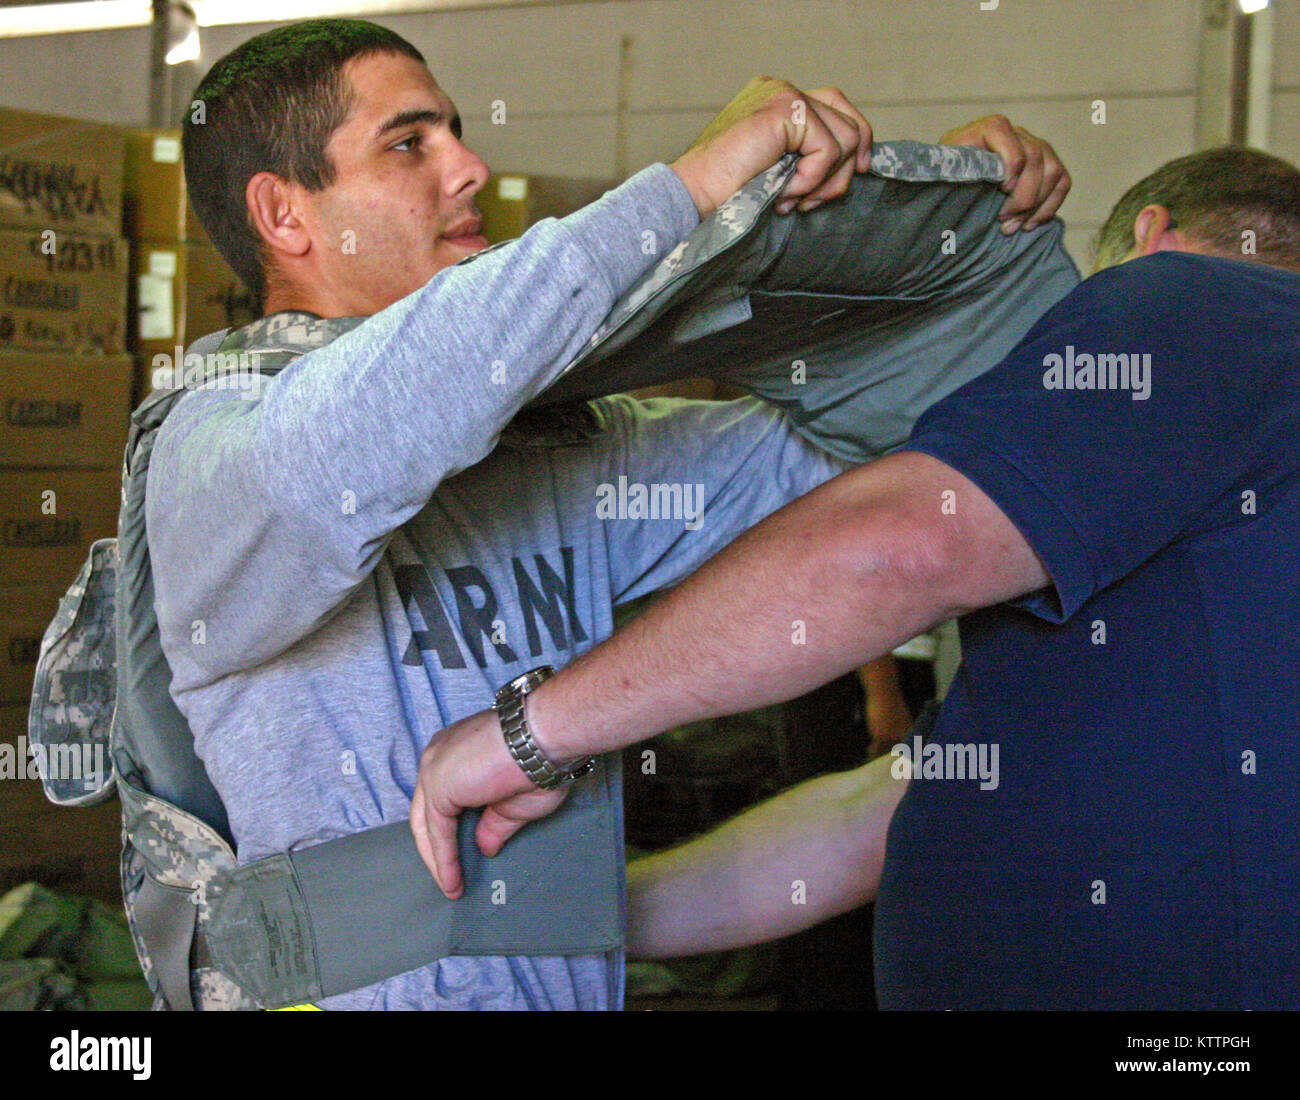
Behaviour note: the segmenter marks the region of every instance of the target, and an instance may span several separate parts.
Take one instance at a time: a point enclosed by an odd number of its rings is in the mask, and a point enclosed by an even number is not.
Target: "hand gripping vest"
[[[472,838],[473,814],[462,821],[461,848],[467,896],[450,903],[436,889],[403,822],[238,866],[222,802],[194,751],[192,734],[169,694],[171,674],[160,646],[144,520],[145,484],[157,429],[183,394],[223,370],[222,353],[241,352],[266,376],[365,321],[285,312],[199,342],[191,351],[205,366],[183,384],[157,391],[134,412],[125,457],[118,539],[97,542],[43,638],[28,727],[47,794],[62,805],[88,804],[120,793],[124,818],[123,891],[137,952],[159,1008],[280,1008],[355,989],[455,954],[591,954],[620,946],[623,878],[609,789],[588,779],[559,812],[519,833],[486,870]],[[808,214],[777,217],[771,207],[795,165],[790,156],[744,187],[627,292],[556,384],[506,430],[504,445],[550,446],[581,439],[589,425],[584,399],[680,377],[710,376],[733,383],[786,409],[798,431],[838,456],[860,462],[899,446],[924,408],[1001,360],[1041,315],[1079,282],[1057,222],[1007,238],[998,229],[1000,163],[983,150],[904,142],[875,145],[870,175],[856,177],[849,196]],[[93,779],[68,780],[53,762],[67,751],[111,760]],[[516,875],[511,906],[491,905],[488,879]]]

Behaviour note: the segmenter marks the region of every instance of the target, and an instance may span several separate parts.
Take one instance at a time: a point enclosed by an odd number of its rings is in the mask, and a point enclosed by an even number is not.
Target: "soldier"
[[[159,430],[151,461],[146,508],[159,629],[174,696],[227,812],[242,864],[406,818],[422,748],[441,728],[486,706],[502,681],[540,662],[565,663],[611,632],[613,604],[674,583],[751,523],[843,469],[765,404],[605,399],[585,407],[577,433],[511,435],[491,450],[516,413],[560,374],[627,288],[745,182],[793,152],[802,159],[780,196],[781,210],[812,209],[841,195],[870,159],[870,126],[836,89],[805,93],[775,79],[752,81],[675,163],[652,165],[577,215],[540,224],[516,242],[487,251],[474,201],[488,168],[462,141],[457,109],[410,44],[372,23],[320,19],[256,36],[216,63],[194,94],[205,110],[184,128],[185,163],[192,204],[215,243],[261,302],[264,317],[227,337],[223,352],[293,347],[307,352],[252,396],[212,387],[185,394]],[[622,1003],[623,953],[451,957],[322,1003],[351,1008],[616,1008]],[[973,128],[962,140],[998,150],[1012,166],[1006,218],[1038,225],[1056,209],[1069,180],[1048,146],[995,118]],[[594,487],[625,477],[644,485],[703,485],[704,524],[688,530],[684,516],[606,523],[595,515]],[[593,784],[617,814],[618,780],[602,760]]]

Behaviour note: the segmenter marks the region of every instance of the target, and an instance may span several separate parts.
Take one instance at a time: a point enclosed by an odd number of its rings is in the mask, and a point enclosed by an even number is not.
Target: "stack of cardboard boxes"
[[[151,391],[158,368],[181,367],[182,351],[198,338],[223,328],[241,326],[257,318],[256,305],[251,295],[211,243],[188,200],[181,155],[180,130],[126,130],[125,195],[125,232],[130,242],[132,262],[130,347],[136,363],[135,400],[140,401]]]
[[[24,738],[34,665],[43,633],[94,539],[116,535],[122,453],[130,408],[132,362],[125,353],[128,249],[121,236],[123,140],[118,128],[0,108],[0,801],[0,891],[26,879],[112,897],[115,877],[110,852],[116,845],[117,809],[111,805],[79,814],[46,805],[26,761]]]
[[[131,408],[149,392],[155,355],[172,357],[200,334],[252,319],[252,303],[188,209],[177,131],[138,131],[0,108],[0,892],[28,880],[117,902],[118,808],[115,801],[81,811],[56,808],[45,800],[26,751],[27,714],[41,638],[93,540],[117,534],[121,465]]]

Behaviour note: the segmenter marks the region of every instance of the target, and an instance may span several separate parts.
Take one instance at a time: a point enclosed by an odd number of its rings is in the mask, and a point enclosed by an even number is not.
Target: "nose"
[[[471,198],[486,184],[490,171],[486,163],[476,154],[457,138],[452,138],[444,181],[444,188],[450,197],[465,199]]]

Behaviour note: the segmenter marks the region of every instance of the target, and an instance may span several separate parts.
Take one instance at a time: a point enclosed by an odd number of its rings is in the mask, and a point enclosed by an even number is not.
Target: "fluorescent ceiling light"
[[[578,2],[599,2],[603,0],[284,0],[269,6],[266,0],[190,0],[199,26],[278,22],[329,16],[358,16],[474,9],[519,8]],[[19,37],[148,26],[152,21],[152,0],[69,0],[9,7],[0,3],[0,38]]]
[[[280,0],[268,7],[267,0],[188,0],[195,11],[198,24],[202,26],[289,21],[308,18],[346,16],[368,16],[399,13],[433,13],[452,10],[502,8],[518,8],[570,2],[575,0]],[[580,0],[580,2],[598,2],[598,0]]]
[[[152,23],[152,6],[150,0],[77,0],[73,2],[51,3],[0,7],[0,38],[17,37],[146,26]]]
[[[172,65],[197,60],[200,55],[200,40],[198,27],[192,25],[176,44],[169,48],[165,56],[165,64]]]
[[[1245,14],[1252,14],[1261,11],[1269,6],[1269,0],[1239,0],[1239,6],[1241,11]]]

